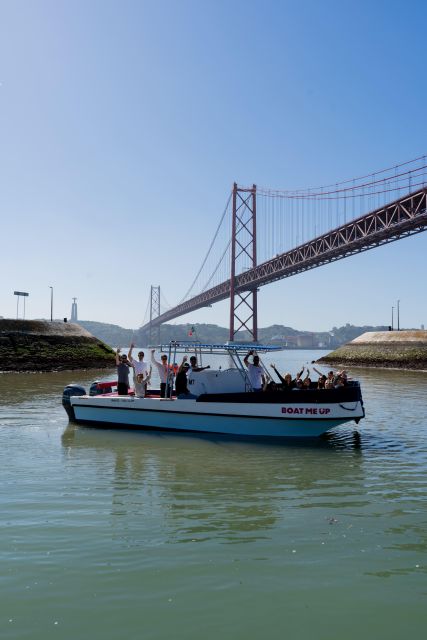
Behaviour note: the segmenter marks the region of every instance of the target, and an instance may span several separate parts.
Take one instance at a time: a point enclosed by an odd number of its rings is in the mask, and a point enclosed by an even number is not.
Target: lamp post
[[[394,329],[394,306],[392,306],[391,321],[391,328],[393,332]]]
[[[400,300],[397,300],[397,330],[400,331]]]
[[[14,291],[14,295],[18,296],[17,297],[17,318],[18,320],[19,312],[19,301],[20,297],[24,297],[24,310],[23,319],[25,319],[25,298],[29,296],[29,292]]]
[[[51,289],[51,310],[50,316],[51,323],[53,320],[53,288],[52,286],[48,287]]]

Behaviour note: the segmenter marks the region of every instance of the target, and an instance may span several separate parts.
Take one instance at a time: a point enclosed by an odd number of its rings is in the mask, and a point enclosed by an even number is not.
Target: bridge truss
[[[238,188],[236,184],[233,192],[236,199],[235,211],[237,211],[237,199],[245,203],[244,210],[249,208],[251,215],[242,224],[249,236],[249,245],[236,243],[237,235],[234,235],[235,251],[248,251],[254,266],[237,275],[232,271],[229,279],[187,300],[158,316],[150,318],[150,325],[144,325],[141,329],[151,328],[201,308],[231,297],[230,322],[230,340],[234,338],[236,324],[234,320],[240,306],[246,304],[249,308],[249,318],[255,318],[251,335],[256,341],[256,293],[259,287],[376,247],[425,231],[427,227],[427,188],[423,187],[353,220],[256,266],[256,186],[249,189]],[[238,318],[241,328],[250,328],[248,319],[242,320]],[[246,303],[248,294],[253,294],[252,305]],[[249,200],[243,196],[245,192],[249,195]],[[236,296],[240,297],[236,305]],[[253,224],[252,231],[249,224]]]

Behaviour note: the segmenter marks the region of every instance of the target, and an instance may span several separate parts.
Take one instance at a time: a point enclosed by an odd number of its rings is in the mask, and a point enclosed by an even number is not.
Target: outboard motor
[[[86,395],[86,391],[83,387],[76,384],[71,384],[66,386],[63,392],[62,400],[62,404],[67,413],[68,416],[71,421],[75,420],[74,410],[69,399],[73,396],[81,396]]]

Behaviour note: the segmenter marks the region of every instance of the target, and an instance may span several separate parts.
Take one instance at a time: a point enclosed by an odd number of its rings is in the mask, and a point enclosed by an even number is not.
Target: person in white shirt
[[[154,357],[155,349],[151,349],[151,362],[156,366],[160,380],[160,396],[163,398],[171,396],[171,392],[172,388],[171,379],[173,375],[171,368],[168,364],[167,359],[167,355],[163,354],[161,356],[161,362],[157,361]]]
[[[128,359],[134,371],[134,384],[138,375],[144,374],[145,377],[148,373],[148,369],[149,369],[148,365],[144,360],[144,352],[140,351],[138,354],[138,360],[132,359],[132,351],[135,345],[132,342],[128,353]]]
[[[259,364],[259,355],[254,355],[254,351],[251,349],[245,357],[243,361],[248,370],[248,375],[250,383],[254,391],[258,392],[262,391],[266,381],[262,367]],[[253,363],[249,363],[248,357],[253,355]]]

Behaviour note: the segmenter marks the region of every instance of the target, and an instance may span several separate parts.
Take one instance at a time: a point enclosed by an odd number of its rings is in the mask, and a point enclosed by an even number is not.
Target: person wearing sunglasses
[[[116,352],[116,364],[118,376],[118,386],[117,384],[118,395],[122,395],[127,396],[129,389],[129,374],[130,364],[126,355],[121,354],[121,350],[119,347]]]
[[[160,380],[160,394],[161,398],[170,397],[172,388],[171,382],[172,370],[167,361],[168,360],[167,355],[161,353],[161,362],[157,361],[154,356],[155,349],[151,349],[151,362],[156,366]]]

